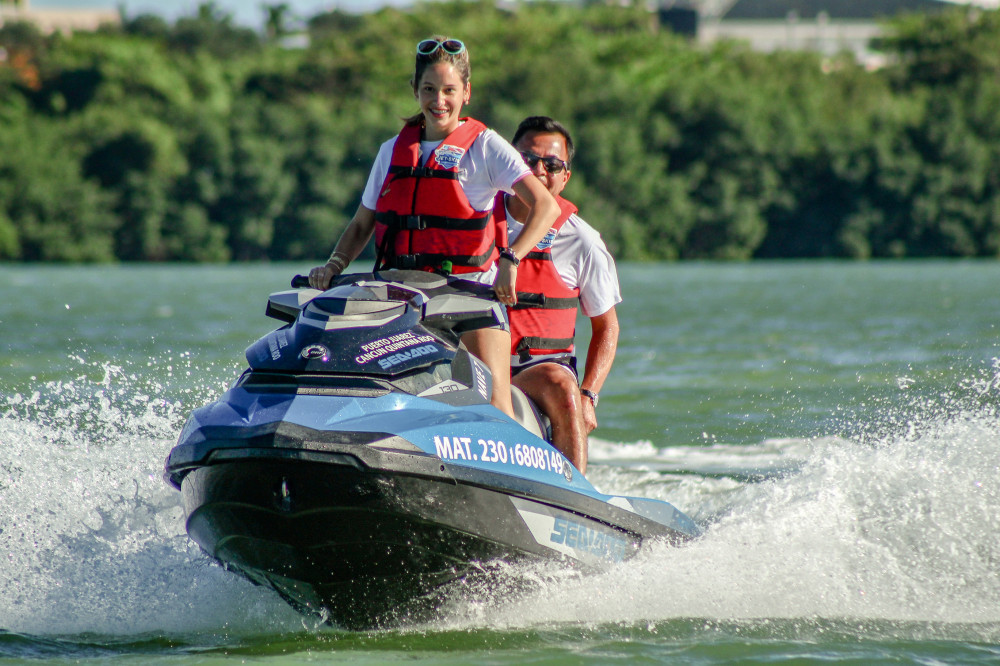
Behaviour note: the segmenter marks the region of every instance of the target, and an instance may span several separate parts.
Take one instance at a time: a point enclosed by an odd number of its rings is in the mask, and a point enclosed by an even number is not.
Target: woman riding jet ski
[[[444,584],[485,571],[491,561],[559,560],[586,568],[600,568],[631,558],[651,539],[679,543],[700,534],[694,522],[665,501],[600,494],[546,439],[546,424],[523,394],[515,395],[517,422],[490,405],[491,381],[487,367],[457,343],[463,331],[494,324],[503,316],[500,305],[449,289],[448,278],[417,270],[340,276],[329,290],[298,289],[273,293],[266,314],[287,323],[251,345],[245,354],[250,367],[218,401],[193,411],[166,463],[165,478],[182,492],[189,536],[225,567],[274,590],[296,608],[352,629],[380,626],[414,613],[433,612]]]

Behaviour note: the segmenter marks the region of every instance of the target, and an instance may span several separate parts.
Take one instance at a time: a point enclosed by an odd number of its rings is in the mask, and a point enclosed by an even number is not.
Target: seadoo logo
[[[417,357],[433,354],[439,351],[438,346],[431,344],[427,344],[394,354],[378,360],[379,366],[383,369],[388,369]]]
[[[311,344],[302,349],[299,355],[303,360],[312,360],[319,359],[325,362],[329,360],[330,354],[328,348],[320,344]]]

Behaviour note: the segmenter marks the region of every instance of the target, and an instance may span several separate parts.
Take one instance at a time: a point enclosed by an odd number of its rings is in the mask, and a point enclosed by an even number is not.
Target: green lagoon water
[[[378,664],[395,662],[437,664],[1000,664],[1000,262],[835,263],[623,265],[622,338],[614,371],[602,393],[599,428],[591,442],[591,480],[603,491],[668,499],[704,527],[704,537],[681,548],[656,547],[602,575],[584,575],[557,567],[509,572],[534,583],[523,595],[456,593],[433,622],[374,632],[344,632],[299,616],[276,597],[217,567],[186,538],[178,494],[161,479],[163,461],[190,410],[217,397],[242,369],[244,347],[278,324],[263,317],[265,299],[308,265],[53,267],[0,266],[0,664]]]

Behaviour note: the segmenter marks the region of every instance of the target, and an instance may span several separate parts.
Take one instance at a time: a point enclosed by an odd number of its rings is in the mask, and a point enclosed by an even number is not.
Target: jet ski
[[[275,591],[296,609],[349,629],[376,628],[436,611],[445,586],[488,572],[491,564],[555,560],[594,571],[630,559],[651,542],[681,543],[699,535],[697,524],[666,501],[601,494],[549,441],[548,422],[520,391],[515,391],[516,421],[490,405],[491,371],[458,342],[467,330],[494,325],[503,319],[502,305],[455,290],[449,277],[416,270],[339,276],[326,292],[309,288],[306,277],[296,276],[291,289],[270,294],[265,314],[285,323],[246,349],[247,369],[217,401],[193,411],[166,461],[164,478],[182,493],[188,535],[224,567]]]

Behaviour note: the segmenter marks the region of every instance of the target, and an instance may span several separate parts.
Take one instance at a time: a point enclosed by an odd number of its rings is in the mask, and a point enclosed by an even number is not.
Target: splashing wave
[[[708,528],[704,537],[681,548],[659,547],[602,575],[584,575],[558,566],[506,568],[510,585],[458,593],[436,626],[528,627],[566,623],[658,622],[697,616],[711,622],[771,618],[968,623],[1000,624],[1000,541],[1000,420],[995,377],[972,379],[960,388],[962,396],[921,397],[886,410],[882,426],[867,423],[862,436],[767,440],[755,446],[658,447],[648,442],[617,444],[595,440],[592,479],[604,491],[667,498]],[[303,620],[275,596],[221,569],[186,538],[179,495],[162,481],[162,464],[189,409],[215,397],[223,387],[213,384],[170,389],[127,368],[77,359],[79,376],[6,397],[0,405],[0,535],[5,574],[0,580],[0,629],[37,635],[280,631],[301,628]],[[184,356],[162,360],[186,375],[218,376],[218,368],[198,369]],[[532,584],[523,596],[508,593],[526,579]]]

